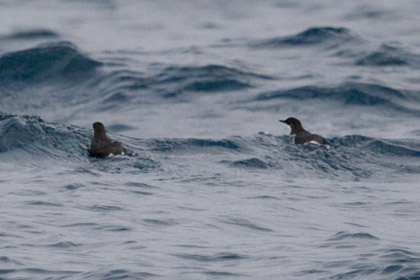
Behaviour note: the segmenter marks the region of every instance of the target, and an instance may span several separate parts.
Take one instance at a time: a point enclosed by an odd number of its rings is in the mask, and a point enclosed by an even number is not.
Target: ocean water
[[[0,279],[371,279],[420,280],[420,24],[419,1],[336,1],[314,0],[230,1],[108,0],[0,1]],[[103,121],[111,138],[120,141],[126,148],[127,154],[100,159],[90,157],[87,148],[93,134],[92,125],[96,121]],[[295,145],[288,127],[277,121],[291,116],[301,119],[305,128],[326,138],[329,145]]]

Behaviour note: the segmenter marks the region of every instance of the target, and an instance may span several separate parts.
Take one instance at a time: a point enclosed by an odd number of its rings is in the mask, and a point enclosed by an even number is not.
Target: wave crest
[[[362,66],[382,67],[383,66],[409,66],[418,67],[420,64],[420,55],[409,53],[399,48],[391,46],[384,44],[379,49],[364,56],[355,61],[355,65]]]
[[[60,42],[62,43],[46,44],[30,49],[4,54],[0,59],[0,81],[6,82],[15,81],[37,83],[53,79],[69,79],[71,80],[84,78],[99,66],[102,65],[100,62],[93,60],[80,53],[73,44],[66,42]]]
[[[16,150],[21,150],[33,155],[47,155],[56,158],[61,157],[66,158],[72,155],[81,156],[88,153],[80,143],[88,143],[89,139],[87,135],[74,127],[68,127],[61,125],[56,125],[47,123],[39,117],[35,116],[21,116],[6,114],[0,114],[0,152],[6,152]]]
[[[336,47],[341,45],[344,43],[352,41],[360,40],[357,36],[352,33],[349,29],[340,27],[339,28],[331,27],[314,27],[306,30],[300,33],[293,35],[263,40],[259,42],[252,44],[253,47],[258,48],[275,48],[286,47],[301,46],[324,45],[330,47]]]

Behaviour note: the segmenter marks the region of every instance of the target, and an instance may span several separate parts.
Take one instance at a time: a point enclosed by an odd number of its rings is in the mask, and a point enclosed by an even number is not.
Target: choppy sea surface
[[[420,31],[420,1],[336,1],[316,0],[228,1],[112,0],[70,1],[0,0],[0,279],[369,279],[420,280]],[[90,157],[86,149],[93,134],[92,125],[96,121],[103,121],[111,138],[120,141],[126,148],[127,154],[100,159]],[[295,145],[288,127],[277,121],[291,116],[301,119],[305,128],[326,138],[329,145]]]

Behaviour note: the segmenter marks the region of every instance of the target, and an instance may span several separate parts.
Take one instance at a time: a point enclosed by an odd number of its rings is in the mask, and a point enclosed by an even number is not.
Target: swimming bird
[[[279,121],[285,123],[290,126],[291,130],[290,136],[291,135],[296,135],[295,138],[295,144],[302,144],[313,141],[318,143],[321,144],[325,144],[326,142],[321,136],[314,134],[312,134],[304,129],[301,123],[298,119],[291,117],[285,120],[281,120]]]
[[[106,131],[104,125],[100,122],[96,122],[93,124],[94,134],[90,144],[89,151],[91,156],[104,158],[111,154],[116,155],[124,153],[124,149],[120,143],[112,140],[106,136]]]

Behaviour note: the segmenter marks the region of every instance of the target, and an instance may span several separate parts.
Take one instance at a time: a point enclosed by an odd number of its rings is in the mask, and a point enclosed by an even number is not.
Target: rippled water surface
[[[418,2],[314,1],[117,1],[7,1],[0,0],[0,279],[377,279],[420,280],[420,121],[420,23]],[[87,150],[94,121],[103,121],[111,138],[119,141],[126,147],[126,154],[100,159],[90,157]],[[299,118],[307,129],[325,137],[329,145],[295,145],[288,127],[277,121],[291,116]]]

